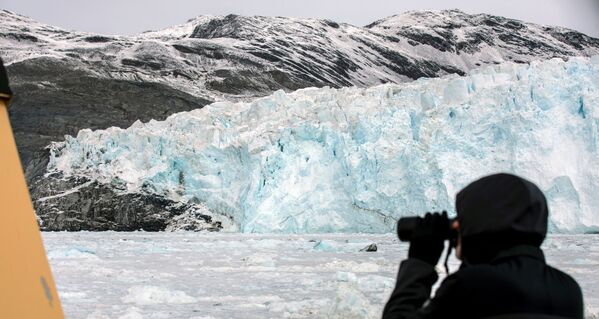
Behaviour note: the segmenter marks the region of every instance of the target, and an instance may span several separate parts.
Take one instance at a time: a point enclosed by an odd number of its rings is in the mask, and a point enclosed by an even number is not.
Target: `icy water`
[[[379,318],[385,302],[393,287],[399,262],[406,257],[408,245],[398,242],[394,235],[336,234],[290,235],[238,234],[214,233],[205,234],[186,232],[173,233],[119,232],[91,233],[87,232],[67,233],[43,233],[44,241],[67,318],[336,318]],[[577,279],[582,287],[585,299],[586,318],[599,318],[599,235],[560,235],[547,238],[544,247],[548,263],[567,272]],[[376,252],[359,251],[373,242],[379,247]],[[451,268],[456,269],[459,263],[452,257]]]

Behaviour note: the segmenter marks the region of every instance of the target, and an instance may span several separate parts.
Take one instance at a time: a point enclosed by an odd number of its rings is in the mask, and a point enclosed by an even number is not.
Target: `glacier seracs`
[[[88,176],[126,191],[156,193],[180,201],[202,202],[213,212],[231,217],[243,232],[387,232],[393,230],[398,217],[434,210],[454,210],[454,196],[459,189],[480,176],[501,171],[513,172],[534,181],[548,196],[550,208],[550,229],[554,232],[583,232],[599,230],[599,198],[596,194],[599,187],[599,55],[592,58],[573,58],[566,62],[556,59],[529,64],[504,64],[475,70],[463,77],[452,75],[434,79],[423,78],[406,84],[382,85],[370,88],[310,88],[288,93],[281,91],[249,103],[218,102],[194,111],[175,114],[164,121],[137,122],[127,129],[84,130],[60,143],[52,144],[48,171]]]

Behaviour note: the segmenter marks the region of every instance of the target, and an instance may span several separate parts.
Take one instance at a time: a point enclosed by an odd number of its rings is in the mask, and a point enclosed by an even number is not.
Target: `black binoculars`
[[[424,220],[422,217],[403,217],[398,220],[397,227],[397,233],[400,240],[401,241],[407,242],[411,241],[414,231]],[[446,240],[454,241],[457,237],[457,231],[451,228],[452,224],[455,219],[448,219],[446,211],[440,217],[444,218],[443,225],[438,231],[439,237]]]

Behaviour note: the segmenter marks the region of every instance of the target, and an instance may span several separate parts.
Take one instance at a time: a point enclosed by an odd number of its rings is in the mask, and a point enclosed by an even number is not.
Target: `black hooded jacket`
[[[4,65],[2,60],[0,57],[0,99],[2,99],[8,101],[12,98],[12,93],[10,89],[8,79]]]
[[[481,179],[469,185],[457,195],[456,202],[462,245],[463,262],[459,270],[446,278],[437,290],[434,298],[429,299],[432,285],[437,281],[438,276],[433,266],[419,259],[409,258],[401,263],[395,288],[384,310],[383,319],[400,318],[583,318],[583,300],[580,288],[572,277],[546,264],[542,250],[539,248],[546,234],[548,213],[545,197],[535,185],[519,177],[507,174],[496,174]]]

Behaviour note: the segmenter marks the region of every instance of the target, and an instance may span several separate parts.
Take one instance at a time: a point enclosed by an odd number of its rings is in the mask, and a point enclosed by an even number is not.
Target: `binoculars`
[[[424,220],[422,217],[403,217],[398,220],[397,227],[397,234],[400,240],[400,241],[407,242],[411,241],[414,231]],[[457,231],[451,228],[452,224],[455,219],[449,219],[445,211],[441,216],[444,220],[443,224],[447,225],[438,230],[439,236],[443,239],[453,241],[457,239]]]

